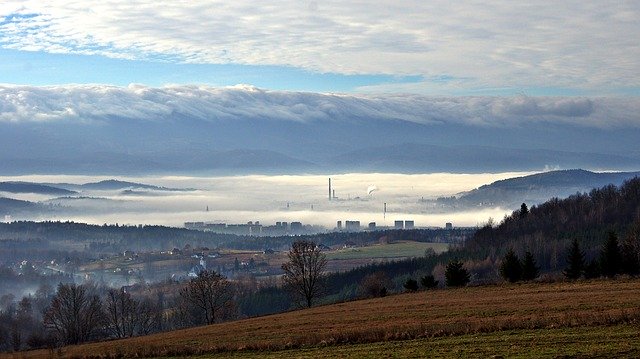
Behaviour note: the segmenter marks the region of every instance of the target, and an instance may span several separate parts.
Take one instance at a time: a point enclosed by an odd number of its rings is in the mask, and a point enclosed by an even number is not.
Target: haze
[[[398,174],[361,173],[330,175],[287,175],[271,176],[265,175],[202,177],[174,176],[142,177],[121,177],[117,179],[174,188],[192,188],[196,191],[178,192],[145,192],[125,195],[120,191],[91,191],[79,193],[80,197],[106,198],[111,201],[55,199],[51,196],[27,194],[3,194],[15,198],[46,203],[59,203],[70,208],[72,213],[53,217],[17,218],[11,219],[69,220],[99,224],[108,223],[133,224],[158,224],[182,227],[186,221],[208,221],[232,223],[244,223],[248,221],[259,221],[265,224],[272,224],[278,221],[296,221],[333,228],[338,220],[360,220],[363,225],[373,221],[380,225],[393,225],[393,220],[414,220],[417,226],[444,226],[444,222],[452,222],[459,226],[473,226],[484,223],[491,217],[498,219],[514,209],[496,208],[449,213],[445,213],[423,201],[466,191],[497,180],[528,174],[510,172],[493,174],[449,174],[445,173],[412,175]],[[50,183],[82,183],[103,180],[104,177],[87,176],[31,175],[12,177],[0,177],[1,181],[24,181]],[[331,176],[337,200],[328,201],[328,180]],[[387,216],[383,215],[383,203],[387,203]],[[367,191],[370,186],[375,186],[375,190],[368,195]]]

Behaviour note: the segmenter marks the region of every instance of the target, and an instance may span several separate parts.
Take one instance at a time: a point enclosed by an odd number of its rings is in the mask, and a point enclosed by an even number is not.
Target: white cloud
[[[284,65],[324,72],[369,74],[374,73],[423,75],[427,81],[420,86],[469,88],[506,87],[558,87],[584,89],[610,89],[636,87],[640,80],[638,68],[640,27],[640,1],[538,1],[534,2],[492,1],[473,2],[429,1],[314,1],[213,1],[159,2],[148,0],[69,0],[47,1],[6,1],[0,7],[0,43],[5,47],[25,50],[93,54],[129,58],[165,58],[186,62]],[[428,79],[449,75],[453,80],[435,84]]]
[[[9,122],[32,121],[68,121],[75,122],[113,120],[120,121],[128,119],[158,121],[186,118],[205,120],[225,119],[230,120],[250,119],[306,122],[311,121],[351,121],[355,119],[375,119],[400,120],[421,123],[456,123],[486,126],[516,126],[530,122],[562,123],[590,127],[640,128],[640,98],[534,97],[433,97],[418,95],[354,95],[275,91],[265,90],[249,86],[240,86],[221,88],[188,85],[157,88],[135,85],[120,87],[100,85],[71,85],[40,87],[30,86],[0,85],[0,121]]]

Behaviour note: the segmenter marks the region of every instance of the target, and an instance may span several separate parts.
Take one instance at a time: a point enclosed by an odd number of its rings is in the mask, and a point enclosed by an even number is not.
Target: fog
[[[453,174],[443,173],[410,175],[404,174],[356,173],[333,175],[259,175],[214,177],[172,176],[120,177],[116,179],[172,188],[193,188],[189,191],[155,191],[135,189],[131,192],[115,191],[83,191],[73,198],[55,198],[39,195],[4,194],[8,197],[62,205],[66,210],[54,214],[33,216],[13,216],[12,220],[28,219],[35,220],[70,220],[89,223],[150,224],[181,226],[187,221],[205,221],[235,223],[258,221],[268,226],[278,221],[296,221],[333,228],[338,220],[360,220],[362,225],[375,221],[378,226],[393,225],[394,220],[414,220],[417,226],[444,226],[445,222],[451,222],[456,226],[473,226],[485,223],[490,217],[500,219],[514,209],[495,208],[443,213],[442,209],[437,208],[428,200],[470,190],[497,180],[526,175],[531,173],[509,172],[478,174]],[[108,179],[104,177],[52,175],[32,175],[28,176],[0,177],[2,181],[24,181],[46,183],[85,183]],[[328,201],[328,178],[332,178],[332,185],[336,198]],[[387,203],[387,214],[383,213],[384,203]]]

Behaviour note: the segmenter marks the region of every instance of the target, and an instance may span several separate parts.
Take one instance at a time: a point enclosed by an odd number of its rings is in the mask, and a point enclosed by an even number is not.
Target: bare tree
[[[205,324],[213,324],[219,319],[219,315],[223,309],[231,305],[233,294],[231,284],[224,276],[213,271],[202,271],[199,276],[191,280],[186,287],[181,290],[180,295],[185,301],[198,310]]]
[[[138,301],[131,297],[131,295],[123,290],[110,289],[107,294],[105,301],[105,313],[107,324],[109,329],[115,337],[120,338],[132,337],[136,333],[137,319],[137,313],[139,305]]]
[[[99,297],[91,292],[87,286],[71,284],[59,284],[57,292],[44,316],[44,322],[45,326],[54,332],[57,336],[59,340],[66,344],[76,344],[89,340],[97,331],[101,326],[103,322],[103,316],[101,303]]]
[[[140,335],[146,335],[159,330],[162,317],[162,312],[160,306],[152,302],[151,298],[145,297],[139,302],[137,313],[136,311],[137,333]]]
[[[324,288],[323,277],[327,263],[326,256],[319,249],[314,242],[302,240],[294,242],[288,254],[288,262],[284,263],[281,268],[284,272],[283,281],[285,285],[292,293],[298,305],[303,306],[311,307],[315,299],[322,294]]]
[[[387,295],[389,291],[393,286],[392,282],[385,273],[379,271],[365,276],[360,284],[358,290],[361,296],[368,298],[383,297]]]

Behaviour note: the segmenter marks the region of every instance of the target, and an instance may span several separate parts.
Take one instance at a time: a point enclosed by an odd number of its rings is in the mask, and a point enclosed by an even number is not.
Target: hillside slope
[[[0,192],[19,193],[30,193],[48,195],[71,195],[77,193],[68,189],[60,188],[43,184],[27,182],[11,181],[9,182],[0,182]]]
[[[580,169],[566,170],[552,171],[497,181],[467,192],[462,193],[457,196],[457,203],[463,205],[471,205],[500,206],[508,208],[518,208],[523,201],[530,206],[541,203],[555,197],[564,198],[577,193],[588,192],[595,188],[599,188],[611,184],[617,186],[621,185],[625,180],[640,176],[640,172],[604,172],[598,173]]]
[[[636,280],[568,283],[533,284],[466,288],[413,293],[337,304],[297,311],[123,340],[96,343],[62,348],[59,352],[63,357],[116,356],[123,357],[146,356],[180,356],[209,353],[231,354],[260,352],[261,356],[275,350],[322,346],[336,346],[334,352],[343,344],[364,343],[379,343],[395,340],[463,335],[473,333],[489,333],[507,330],[528,330],[532,337],[551,328],[589,327],[607,325],[620,325],[639,319],[640,315],[637,309],[640,304],[640,281]],[[20,358],[49,358],[49,351],[20,352]],[[428,345],[417,341],[415,345]]]
[[[627,242],[631,248],[640,249],[640,176],[624,182],[620,187],[609,185],[593,190],[588,193],[574,195],[564,199],[555,198],[541,204],[531,207],[526,215],[521,215],[520,210],[516,210],[510,216],[506,216],[497,226],[486,225],[478,230],[472,239],[466,242],[459,255],[462,258],[488,259],[495,262],[501,258],[508,249],[512,249],[521,255],[526,251],[532,252],[538,264],[545,271],[558,272],[564,268],[567,248],[572,239],[576,238],[585,254],[588,261],[597,257],[610,231],[616,232],[621,242]]]

